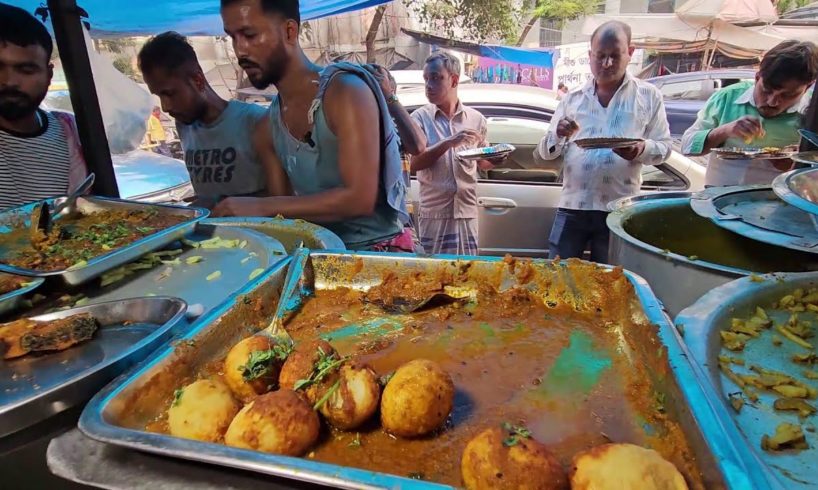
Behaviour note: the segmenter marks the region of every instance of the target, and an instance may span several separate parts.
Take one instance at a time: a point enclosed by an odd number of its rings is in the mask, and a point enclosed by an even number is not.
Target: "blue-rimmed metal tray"
[[[15,310],[20,304],[24,296],[38,287],[44,282],[44,278],[34,278],[25,276],[21,276],[0,272],[0,276],[10,276],[23,278],[26,282],[20,287],[16,289],[0,295],[0,317]]]
[[[773,335],[781,335],[772,328],[763,331],[759,337],[748,341],[742,352],[723,351],[720,331],[729,329],[733,318],[746,319],[754,315],[757,307],[762,307],[775,325],[785,324],[792,313],[784,308],[776,309],[771,306],[798,288],[818,288],[818,272],[802,273],[778,273],[738,279],[714,289],[678,315],[674,323],[681,330],[695,365],[700,366],[709,388],[714,390],[716,402],[714,406],[728,433],[735,434],[740,450],[748,458],[756,458],[764,471],[774,476],[774,480],[762,488],[818,489],[818,435],[805,430],[806,440],[810,447],[802,451],[789,450],[770,452],[761,449],[762,436],[774,434],[777,425],[783,422],[809,425],[813,416],[800,420],[795,412],[774,411],[773,404],[777,396],[758,389],[758,401],[747,400],[738,412],[730,404],[729,395],[739,396],[742,391],[720,368],[719,355],[724,354],[744,361],[744,366],[729,364],[729,369],[739,374],[750,373],[749,367],[753,365],[788,374],[815,388],[818,383],[803,377],[802,371],[811,367],[794,365],[790,359],[793,354],[805,354],[811,352],[782,337],[780,345],[773,344]],[[815,320],[815,314],[808,312],[798,314],[802,320]]]
[[[100,325],[93,338],[60,352],[28,355],[20,358],[0,361],[0,438],[21,430],[86,400],[112,379],[150,354],[173,334],[172,330],[184,317],[187,306],[181,299],[164,297],[130,299],[91,305],[33,317],[33,320],[46,321],[87,313],[94,317]]]
[[[197,222],[207,217],[210,212],[204,209],[178,206],[151,204],[108,198],[87,196],[77,199],[77,209],[83,214],[106,210],[154,210],[160,213],[182,216],[186,219],[180,223],[137,240],[132,243],[87,261],[83,266],[45,272],[31,269],[19,268],[0,262],[0,271],[35,277],[59,277],[72,286],[82,284],[95,278],[114,268],[132,261],[149,252],[159,249],[184,236],[193,230]],[[39,201],[0,212],[0,233],[7,233],[11,231],[10,224],[30,224],[30,215]],[[14,244],[3,244],[0,248],[0,259],[14,253]],[[64,197],[46,200],[53,205],[59,203]]]
[[[140,366],[108,386],[93,398],[83,413],[78,427],[89,437],[107,443],[157,454],[243,469],[342,488],[440,488],[438,484],[305,458],[292,458],[182,439],[145,430],[145,424],[161,414],[178,385],[196,376],[200,369],[224,355],[234,343],[266,325],[279,297],[286,269],[282,267],[262,276],[241,295],[200,318],[181,342],[162,349]],[[733,440],[725,434],[711,407],[716,401],[709,398],[688,359],[686,348],[645,281],[629,272],[617,281],[624,289],[621,298],[643,326],[655,325],[638,342],[645,343],[635,351],[626,349],[619,353],[634,363],[644,355],[665,366],[649,375],[654,387],[664,393],[668,417],[679,425],[692,452],[701,483],[706,488],[750,488],[754,485],[765,486],[766,476],[751,462],[743,461],[735,451]],[[319,252],[311,255],[310,271],[301,277],[314,277],[313,287],[318,290],[342,287],[364,290],[381,282],[386,272],[433,274],[437,271],[451,270],[510,287],[519,281],[512,268],[500,258],[454,257],[422,257],[392,254]],[[552,280],[549,288],[538,293],[548,297],[565,298],[575,288],[576,297],[592,298],[598,292],[589,282],[583,285],[566,265],[534,260],[537,273]],[[593,271],[604,284],[606,273],[614,277],[613,268],[588,265],[582,270]],[[577,300],[579,305],[591,308],[594,302]],[[348,277],[338,271],[356,271]]]

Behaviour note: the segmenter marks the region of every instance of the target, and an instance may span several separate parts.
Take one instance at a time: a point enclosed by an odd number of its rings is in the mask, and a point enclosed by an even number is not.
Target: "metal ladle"
[[[298,299],[300,304],[302,293],[300,282],[310,255],[310,250],[300,245],[293,253],[284,281],[281,295],[272,319],[268,327],[256,334],[270,337],[275,343],[292,345],[293,341],[289,334],[283,326],[284,318],[289,312],[296,309],[289,304],[293,299]]]
[[[66,210],[70,213],[76,208],[76,202],[79,197],[87,193],[93,185],[95,180],[95,173],[90,173],[82,183],[61,203],[54,207],[52,212],[49,204],[45,200],[39,207],[39,214],[32,217],[31,230],[32,237],[36,237],[39,231],[46,236],[50,232],[53,222],[53,218]]]

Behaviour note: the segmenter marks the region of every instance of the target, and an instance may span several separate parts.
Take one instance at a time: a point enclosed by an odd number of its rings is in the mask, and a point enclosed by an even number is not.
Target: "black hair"
[[[35,18],[34,16],[23,9],[0,2],[0,43],[8,43],[23,47],[34,45],[42,46],[45,51],[49,60],[50,60],[53,50],[53,42],[44,24]]]
[[[632,40],[632,31],[630,26],[623,22],[616,20],[610,20],[612,21],[607,21],[596,28],[591,36],[590,42],[593,43],[597,36],[602,35],[608,36],[612,34],[621,33],[625,35],[628,45],[630,45]]]
[[[170,73],[175,73],[178,69],[188,68],[192,65],[198,67],[198,60],[195,52],[185,36],[173,31],[167,31],[151,38],[143,45],[138,55],[138,65],[143,74],[149,73],[158,68],[163,69]]]
[[[765,53],[761,61],[759,72],[766,86],[773,89],[781,88],[785,82],[795,80],[807,84],[813,83],[818,75],[818,51],[812,42],[801,42],[794,40],[788,40],[780,43]]]
[[[259,0],[262,10],[267,14],[277,14],[282,16],[286,19],[290,19],[295,20],[299,25],[301,21],[300,16],[299,0]],[[221,0],[221,8],[223,8],[241,0]]]

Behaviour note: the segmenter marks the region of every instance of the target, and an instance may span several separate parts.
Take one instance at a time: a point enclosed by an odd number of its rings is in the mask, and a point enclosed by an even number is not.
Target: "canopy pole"
[[[48,0],[47,2],[57,45],[68,85],[84,156],[89,172],[95,173],[94,194],[111,197],[118,197],[119,193],[105,130],[83,32],[84,28],[76,0]]]

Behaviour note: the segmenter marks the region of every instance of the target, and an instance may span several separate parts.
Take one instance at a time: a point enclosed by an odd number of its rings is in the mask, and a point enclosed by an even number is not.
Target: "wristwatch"
[[[399,101],[398,97],[394,93],[387,97],[386,98],[386,103],[390,105]]]

